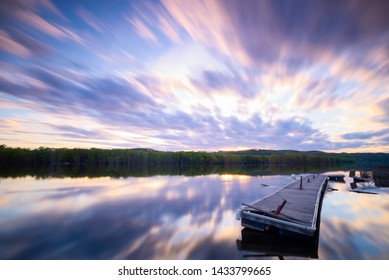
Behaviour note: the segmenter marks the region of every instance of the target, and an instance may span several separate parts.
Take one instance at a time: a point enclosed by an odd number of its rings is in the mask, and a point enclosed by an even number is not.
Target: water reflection
[[[253,258],[276,257],[280,259],[285,259],[285,257],[318,258],[318,234],[310,238],[296,238],[269,232],[262,232],[246,228],[241,231],[241,240],[237,240],[237,244],[238,250],[248,252],[244,257],[249,258]]]
[[[163,176],[115,178],[111,177],[82,178],[63,178],[37,179],[33,177],[9,178],[0,180],[0,259],[240,259],[245,258],[246,252],[237,250],[236,241],[241,238],[241,222],[234,219],[235,211],[242,202],[249,202],[275,191],[281,186],[291,181],[290,175],[253,176],[248,174],[230,174],[224,173],[198,176]],[[379,195],[369,196],[348,192],[349,184],[330,183],[340,191],[327,193],[323,202],[318,257],[322,259],[389,259],[389,250],[389,189],[381,189]],[[262,240],[263,246],[270,243],[266,238]],[[313,257],[309,254],[301,257]],[[248,240],[242,237],[242,242]]]
[[[389,190],[382,188],[377,188],[378,195],[370,195],[348,192],[350,188],[350,183],[353,179],[346,176],[346,184],[332,183],[334,188],[338,188],[341,192],[335,192],[327,193],[323,203],[322,216],[320,235],[320,243],[319,256],[324,259],[389,259]]]
[[[173,165],[151,166],[142,167],[130,166],[111,166],[89,165],[64,165],[34,166],[27,165],[16,168],[9,166],[0,168],[0,178],[14,178],[30,176],[38,178],[69,178],[86,177],[90,178],[107,177],[116,178],[139,177],[146,177],[162,175],[165,176],[179,175],[190,176],[198,176],[215,174],[226,175],[230,174],[254,176],[271,175],[286,175],[302,173],[315,173],[327,171],[329,166],[307,166],[296,165],[292,166],[282,165],[265,165],[261,166],[255,165],[203,165],[179,166]],[[334,168],[339,168],[342,166],[337,166]]]
[[[5,259],[203,259],[224,258],[228,255],[232,258],[241,258],[232,241],[239,234],[240,224],[234,218],[234,212],[242,201],[250,201],[262,194],[273,191],[290,180],[287,176],[258,177],[209,175],[192,177],[178,176],[161,176],[138,178],[117,179],[107,178],[91,179],[85,178],[36,180],[32,178],[6,179],[1,182],[2,207],[0,213],[0,258]],[[262,181],[274,185],[265,189],[258,186]]]

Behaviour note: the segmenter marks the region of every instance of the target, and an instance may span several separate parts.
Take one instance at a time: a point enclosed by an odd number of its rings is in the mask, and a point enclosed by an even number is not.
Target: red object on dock
[[[279,214],[286,203],[287,202],[284,198],[284,202],[283,200],[282,204],[280,204],[277,208],[274,213],[277,214]]]

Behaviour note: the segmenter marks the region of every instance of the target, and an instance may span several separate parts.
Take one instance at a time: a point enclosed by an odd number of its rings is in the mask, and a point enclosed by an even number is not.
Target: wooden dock
[[[345,182],[345,175],[341,174],[326,174],[326,175],[330,181]]]
[[[320,209],[321,198],[327,185],[327,176],[323,175],[310,175],[301,178],[285,186],[275,193],[271,194],[249,204],[241,203],[245,206],[241,208],[241,226],[262,231],[276,229],[281,233],[308,236],[314,236],[317,226],[317,221]]]

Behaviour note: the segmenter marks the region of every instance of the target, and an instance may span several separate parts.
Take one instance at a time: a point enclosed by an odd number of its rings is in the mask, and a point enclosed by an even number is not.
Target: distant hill
[[[348,161],[357,163],[368,164],[374,163],[377,164],[389,164],[389,153],[344,153],[346,152],[338,153],[329,153],[321,151],[309,151],[287,150],[278,150],[256,149],[247,149],[249,150],[229,151],[219,151],[219,153],[222,153],[236,155],[247,155],[260,156],[283,155],[302,155],[311,156],[334,157],[339,157]]]

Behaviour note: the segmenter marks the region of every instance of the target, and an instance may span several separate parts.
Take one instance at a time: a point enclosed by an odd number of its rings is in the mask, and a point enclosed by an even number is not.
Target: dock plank
[[[299,221],[299,226],[298,231],[305,231],[300,229],[301,225],[303,225],[307,228],[309,228],[309,232],[316,230],[316,224],[318,203],[318,199],[320,196],[327,177],[324,175],[308,175],[303,178],[302,188],[300,190],[300,181],[299,179],[285,186],[275,193],[255,201],[250,204],[255,208],[263,209],[268,212],[274,213],[277,208],[285,200],[287,201],[278,216],[272,216],[271,223],[272,225],[277,224],[277,218],[282,221],[284,216]],[[247,225],[252,228],[256,228],[252,224],[263,220],[264,216],[255,216],[250,223],[245,223],[242,218],[242,224],[243,226]],[[249,207],[247,207],[242,209],[242,213],[245,211],[250,212]],[[288,224],[288,229],[293,229],[293,225]],[[263,224],[259,227],[262,228]]]

